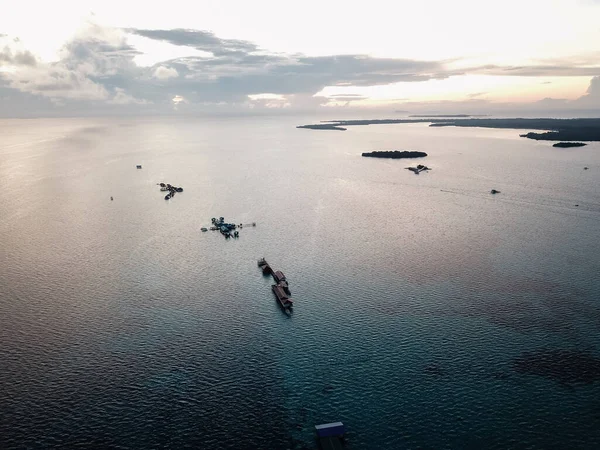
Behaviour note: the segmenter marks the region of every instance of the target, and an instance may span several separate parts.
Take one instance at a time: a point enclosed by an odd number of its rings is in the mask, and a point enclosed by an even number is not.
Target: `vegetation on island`
[[[417,151],[399,151],[377,151],[361,153],[363,157],[388,158],[396,159],[409,158],[415,158],[426,157],[428,153]]]
[[[326,123],[328,124],[321,124],[305,125],[295,127],[297,128],[302,128],[320,130],[329,130],[346,131],[346,128],[341,127],[336,125],[335,123],[330,124]]]
[[[576,142],[560,142],[554,144],[553,147],[562,148],[581,147],[588,145],[586,143]]]

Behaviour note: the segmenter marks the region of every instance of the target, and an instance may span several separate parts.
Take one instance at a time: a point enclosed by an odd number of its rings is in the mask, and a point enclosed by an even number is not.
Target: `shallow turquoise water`
[[[600,437],[600,143],[577,149],[553,149],[549,144],[521,139],[517,130],[430,128],[419,124],[354,127],[343,133],[294,129],[316,119],[236,119],[0,120],[3,139],[0,148],[0,359],[0,447],[243,448],[314,448],[313,424],[341,420],[348,426],[348,448],[596,448]],[[292,318],[283,315],[255,261],[262,256],[288,276],[296,306]],[[360,158],[362,151],[404,149],[427,151],[431,172],[417,176],[403,169],[413,162]],[[214,216],[259,225],[243,229],[239,240],[225,241],[219,234],[199,232]],[[162,181],[183,186],[185,191],[166,203],[155,184]],[[502,193],[491,197],[491,187]]]

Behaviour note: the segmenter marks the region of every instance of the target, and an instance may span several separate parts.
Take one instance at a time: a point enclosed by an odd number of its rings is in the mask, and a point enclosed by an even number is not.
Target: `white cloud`
[[[130,104],[144,105],[151,104],[151,102],[142,99],[138,99],[126,93],[124,89],[120,88],[115,88],[115,94],[112,99],[107,102],[113,104],[123,105]]]
[[[264,93],[260,94],[252,94],[247,96],[252,100],[285,100],[285,97],[281,95],[277,94],[267,93]]]
[[[159,66],[154,72],[153,76],[158,79],[165,80],[171,78],[175,78],[179,76],[179,74],[175,68],[171,68],[163,66]]]
[[[90,100],[105,100],[110,97],[109,93],[104,86],[91,80],[84,75],[75,71],[70,70],[62,65],[58,66],[39,65],[34,68],[29,68],[25,70],[17,70],[13,72],[5,73],[4,78],[9,81],[9,86],[20,91],[38,95],[53,99]]]

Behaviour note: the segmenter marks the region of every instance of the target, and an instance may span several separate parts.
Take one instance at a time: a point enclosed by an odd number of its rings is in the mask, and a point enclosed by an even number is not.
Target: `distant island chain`
[[[329,121],[317,124],[301,125],[296,127],[305,129],[346,131],[349,126],[384,124],[428,123],[433,127],[447,127],[445,126],[515,129],[539,130],[543,132],[529,132],[520,136],[530,139],[548,141],[565,141],[555,147],[578,147],[586,144],[572,141],[600,141],[600,119],[596,118],[562,119],[543,118],[535,119],[512,118],[508,119],[476,118],[464,118],[460,115],[456,115],[460,119],[452,119],[450,115],[445,118],[428,118],[394,119],[350,120]]]

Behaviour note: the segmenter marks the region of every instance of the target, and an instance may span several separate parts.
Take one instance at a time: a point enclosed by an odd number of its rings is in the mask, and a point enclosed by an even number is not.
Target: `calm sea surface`
[[[551,144],[519,138],[519,130],[431,128],[421,124],[350,127],[346,132],[302,130],[294,126],[319,120],[314,118],[0,120],[0,447],[266,449],[315,448],[313,425],[341,420],[346,424],[349,449],[452,448],[597,448],[600,443],[600,142],[576,149],[554,149]],[[283,314],[255,261],[262,256],[288,276],[296,307],[291,318]],[[417,176],[404,169],[416,161],[361,158],[363,150],[425,150],[431,171]],[[219,215],[236,223],[258,223],[242,229],[238,240],[225,240],[219,233],[199,231]],[[162,181],[185,188],[168,202],[156,185]]]

